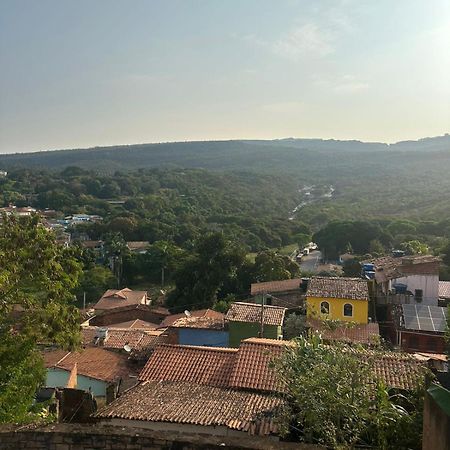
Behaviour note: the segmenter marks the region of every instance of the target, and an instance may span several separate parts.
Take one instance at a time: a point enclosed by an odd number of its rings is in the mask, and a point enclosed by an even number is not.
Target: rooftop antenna
[[[189,310],[185,310],[184,313],[186,317],[191,317],[191,314]]]

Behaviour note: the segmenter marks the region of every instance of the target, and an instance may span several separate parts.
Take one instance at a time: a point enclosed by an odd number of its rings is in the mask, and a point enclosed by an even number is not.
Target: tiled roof
[[[108,289],[98,302],[94,305],[94,309],[104,310],[109,309],[131,305],[144,303],[144,302],[147,297],[147,293],[144,291],[133,291],[127,288],[119,290],[113,289]]]
[[[127,356],[100,348],[94,347],[88,347],[79,352],[63,352],[66,354],[56,361],[56,357],[61,355],[61,351],[57,349],[55,355],[51,355],[50,352],[44,356],[46,368],[59,368],[70,372],[76,362],[78,374],[105,381],[112,382],[125,377],[132,372],[127,364]]]
[[[153,330],[123,329],[114,327],[107,327],[107,332],[106,339],[100,342],[97,337],[98,327],[82,327],[82,339],[84,345],[94,345],[102,347],[106,349],[123,349],[126,344],[132,348],[132,356],[140,356],[147,355],[158,345],[167,342],[167,335],[163,334],[165,330]]]
[[[224,329],[224,320],[225,316],[223,313],[221,317],[184,317],[180,318],[173,323],[170,327],[177,328],[185,328],[208,329],[212,329],[219,330]]]
[[[328,326],[321,321],[313,319],[308,319],[308,325],[314,330],[319,331],[323,339],[327,341],[339,341],[369,345],[378,343],[380,338],[378,323],[360,324],[351,324],[351,327],[347,322],[334,328]]]
[[[58,350],[48,350],[43,352],[42,354],[44,361],[45,368],[46,367],[51,367],[57,364],[62,358],[68,354],[68,352],[64,350],[56,349]]]
[[[439,297],[445,299],[450,299],[450,281],[439,281]]]
[[[139,376],[140,381],[171,381],[193,383],[218,387],[263,392],[283,392],[283,386],[279,380],[271,363],[282,355],[286,347],[295,347],[295,342],[269,339],[250,338],[241,342],[239,349],[234,349],[172,345],[162,345],[157,347]],[[417,376],[423,375],[424,365],[409,355],[390,352],[379,352],[371,350],[351,349],[363,360],[373,361],[373,368],[374,374],[382,379],[388,387],[410,389],[414,387]]]
[[[366,261],[365,262],[374,264],[375,268],[375,278],[377,282],[381,282],[402,277],[409,274],[438,274],[439,268],[440,258],[430,255],[408,256],[396,258],[389,256]]]
[[[140,381],[158,381],[162,380],[171,381],[182,381],[221,387],[227,387],[234,362],[237,349],[210,347],[180,346],[175,345],[161,345],[155,349],[139,376]]]
[[[195,318],[208,318],[223,319],[224,315],[222,313],[209,309],[198,310],[190,311],[190,316],[188,317]],[[187,317],[185,313],[181,313],[177,314],[173,314],[166,317],[160,325],[160,327],[169,327],[173,325],[177,320]]]
[[[260,293],[269,293],[289,291],[294,290],[298,290],[302,281],[301,277],[300,278],[292,279],[278,281],[274,281],[255,283],[251,283],[251,295],[256,295]]]
[[[368,288],[366,280],[359,278],[335,277],[312,277],[309,282],[306,295],[307,297],[324,298],[335,298],[361,300],[368,300]]]
[[[424,364],[419,361],[411,355],[395,353],[394,352],[386,353],[376,352],[378,353],[368,353],[373,356],[373,369],[375,376],[383,380],[387,387],[408,390],[416,388],[418,377],[423,377],[426,370]],[[364,358],[364,353],[361,354]]]
[[[231,306],[227,313],[226,318],[228,321],[258,323],[261,321],[261,314],[262,306],[258,304],[252,303],[236,302],[231,304]],[[271,325],[280,326],[283,324],[286,308],[275,306],[265,305],[263,316],[265,325]]]
[[[261,391],[282,391],[282,386],[276,373],[274,368],[271,367],[271,362],[280,357],[287,345],[292,345],[287,341],[268,339],[250,338],[242,341],[236,356],[236,362],[232,372],[229,385],[233,388],[249,389]]]
[[[131,251],[141,250],[145,250],[149,248],[150,247],[150,243],[147,241],[128,241],[127,244],[128,249]]]
[[[145,321],[138,319],[128,321],[114,324],[114,328],[119,328],[140,329],[145,329],[143,330],[155,329],[159,327],[160,325],[158,324]]]
[[[208,426],[225,426],[234,430],[246,431],[252,434],[268,435],[277,432],[274,416],[283,403],[282,399],[262,394],[243,392],[215,387],[181,382],[161,381],[163,382],[144,382],[132,388],[103,409],[96,413],[95,417],[99,419],[111,419],[115,418],[156,422],[164,422]]]

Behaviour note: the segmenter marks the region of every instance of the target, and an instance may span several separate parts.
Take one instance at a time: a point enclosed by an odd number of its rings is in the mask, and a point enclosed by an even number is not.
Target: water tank
[[[402,283],[397,283],[393,285],[394,290],[395,288],[396,294],[405,294],[407,290],[407,285]]]
[[[366,272],[373,272],[375,271],[375,267],[374,264],[368,263],[364,264],[363,265],[363,270]]]

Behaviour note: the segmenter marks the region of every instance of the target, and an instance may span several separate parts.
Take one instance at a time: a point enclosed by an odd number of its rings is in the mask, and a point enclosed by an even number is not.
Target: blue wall
[[[210,346],[213,347],[229,347],[229,335],[227,331],[217,330],[201,329],[197,329],[180,328],[178,331],[178,343],[182,345]]]
[[[103,381],[91,378],[78,374],[77,377],[77,389],[88,391],[90,390],[95,397],[105,397],[106,393],[107,383]],[[47,371],[46,383],[46,387],[58,387],[62,388],[66,386],[69,378],[70,372],[65,370],[53,368],[49,368]]]

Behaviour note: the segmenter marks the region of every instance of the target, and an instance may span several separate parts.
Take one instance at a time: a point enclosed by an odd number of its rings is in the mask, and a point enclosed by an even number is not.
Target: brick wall
[[[9,428],[4,426],[0,428],[0,450],[92,450],[96,449],[113,450],[191,450],[198,449],[211,450],[227,448],[229,450],[252,449],[271,450],[292,450],[296,449],[311,450],[321,449],[321,447],[311,445],[279,442],[266,438],[251,436],[239,438],[235,437],[219,437],[197,434],[179,434],[113,427],[102,427],[97,425],[63,424],[57,424],[37,429]]]

